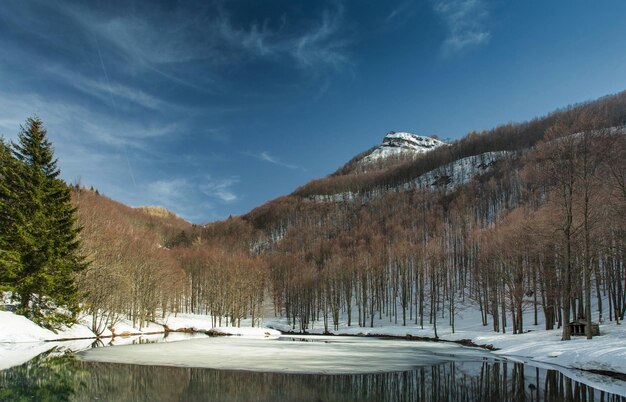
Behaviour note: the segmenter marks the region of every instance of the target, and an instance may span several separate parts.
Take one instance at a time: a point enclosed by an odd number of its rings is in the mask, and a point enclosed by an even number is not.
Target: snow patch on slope
[[[447,190],[452,190],[458,186],[469,183],[475,177],[490,171],[497,162],[508,158],[512,153],[508,151],[498,151],[496,152],[487,152],[482,154],[466,157],[441,166],[425,173],[414,179],[392,189],[387,188],[383,189],[373,189],[366,194],[362,194],[351,192],[346,192],[329,195],[315,195],[308,198],[310,201],[321,202],[348,202],[357,199],[366,200],[383,195],[388,192],[397,191],[395,192],[407,191],[417,188],[444,188]]]
[[[450,189],[460,185],[469,183],[473,177],[487,172],[500,160],[507,158],[511,153],[507,151],[500,151],[496,152],[487,152],[482,154],[466,157],[455,161],[432,170],[420,176],[412,182],[405,185],[407,189],[416,187],[423,188],[430,186],[438,187],[444,185]]]

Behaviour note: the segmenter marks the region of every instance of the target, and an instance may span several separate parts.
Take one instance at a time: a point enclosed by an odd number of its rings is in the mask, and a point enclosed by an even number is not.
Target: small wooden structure
[[[586,335],[585,328],[587,324],[586,320],[579,319],[569,323],[570,330],[571,336],[582,336]],[[600,334],[599,329],[599,325],[592,322],[592,326],[591,330],[592,332],[592,336],[596,336]]]

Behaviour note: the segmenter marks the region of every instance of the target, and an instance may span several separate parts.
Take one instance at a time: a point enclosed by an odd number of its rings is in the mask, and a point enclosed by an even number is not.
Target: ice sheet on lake
[[[480,361],[486,358],[495,358],[490,353],[455,345],[424,342],[386,340],[340,337],[282,337],[276,340],[263,340],[232,338],[214,338],[193,340],[168,344],[154,344],[134,345],[87,350],[78,354],[79,358],[88,361],[133,364],[207,368],[216,369],[295,373],[342,374],[353,373],[372,373],[410,370],[415,367],[428,366],[453,360]]]

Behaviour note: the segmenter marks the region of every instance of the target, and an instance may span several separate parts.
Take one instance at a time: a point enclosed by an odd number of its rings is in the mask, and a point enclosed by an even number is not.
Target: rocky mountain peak
[[[391,131],[385,136],[381,145],[376,148],[362,160],[366,163],[374,162],[382,158],[387,158],[393,155],[397,155],[401,153],[418,154],[425,153],[445,144],[445,143],[437,139],[406,132],[399,132]]]

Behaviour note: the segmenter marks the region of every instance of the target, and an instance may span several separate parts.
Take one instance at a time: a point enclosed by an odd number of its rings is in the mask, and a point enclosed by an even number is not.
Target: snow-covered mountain
[[[425,153],[445,144],[444,142],[430,137],[422,136],[406,132],[397,132],[391,131],[383,138],[383,143],[362,159],[362,163],[368,163],[375,162],[379,160],[404,153],[409,154],[420,154]]]

